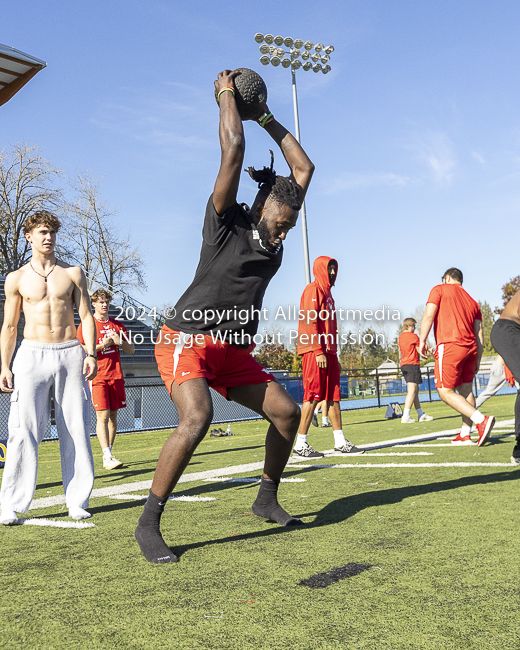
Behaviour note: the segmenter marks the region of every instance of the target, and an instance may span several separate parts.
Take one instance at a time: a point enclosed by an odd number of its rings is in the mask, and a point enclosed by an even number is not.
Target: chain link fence
[[[126,385],[127,407],[118,411],[118,433],[126,433],[175,428],[178,424],[178,414],[160,377],[130,377],[125,379]],[[383,374],[377,369],[354,369],[342,372],[340,379],[341,400],[340,404],[341,410],[350,410],[383,407],[394,401],[403,405],[406,394],[406,384],[399,371]],[[214,411],[213,424],[262,419],[257,413],[232,401],[229,401],[211,389]],[[297,403],[301,403],[303,399],[303,382],[301,374],[282,371],[273,371],[279,382]],[[433,368],[422,368],[423,381],[419,386],[419,395],[421,403],[439,401],[439,397],[434,387]],[[8,439],[8,421],[10,405],[10,393],[0,393],[0,439]],[[474,380],[474,392],[475,396],[484,390],[489,380],[489,373],[478,373]],[[47,425],[44,440],[57,439],[57,433],[53,409],[51,409],[51,416]],[[516,388],[510,387],[507,383],[499,390],[498,395],[516,393]],[[92,425],[91,436],[95,435],[96,416],[92,406]]]

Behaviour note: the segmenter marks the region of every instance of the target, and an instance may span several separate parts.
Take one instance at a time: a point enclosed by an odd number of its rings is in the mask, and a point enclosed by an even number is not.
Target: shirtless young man
[[[149,496],[135,532],[141,551],[148,561],[156,563],[175,562],[178,558],[161,537],[160,519],[168,498],[188,464],[193,453],[206,434],[213,417],[212,401],[209,385],[225,397],[254,410],[269,422],[266,440],[265,463],[259,491],[252,508],[254,514],[286,526],[302,524],[300,520],[289,515],[278,503],[277,492],[281,476],[290,455],[300,419],[300,410],[284,388],[252,357],[250,341],[257,331],[264,291],[282,263],[283,243],[289,230],[295,226],[301,204],[312,177],[314,166],[296,139],[274,118],[265,104],[256,117],[259,124],[280,148],[290,168],[290,177],[278,176],[271,167],[260,170],[249,168],[248,173],[260,187],[251,208],[237,203],[237,194],[243,166],[245,147],[243,125],[237,110],[234,93],[234,78],[240,73],[226,70],[218,74],[215,87],[219,96],[221,163],[212,195],[207,204],[200,261],[193,282],[176,304],[176,314],[163,326],[161,343],[156,345],[155,353],[161,375],[179,414],[179,425],[166,442],[160,454]],[[244,309],[250,316],[246,323],[238,314]]]
[[[56,421],[60,445],[62,476],[69,516],[75,519],[91,517],[86,510],[94,479],[93,459],[90,442],[90,397],[87,382],[96,376],[95,329],[83,270],[56,259],[54,252],[60,221],[49,212],[39,211],[28,217],[24,225],[24,233],[32,248],[32,258],[29,263],[8,275],[5,282],[4,320],[0,336],[1,369],[0,374],[0,390],[12,393],[7,454],[0,494],[1,511],[0,524],[9,525],[17,522],[17,513],[27,513],[36,488],[38,461],[38,449],[49,419],[52,393],[54,398]],[[11,373],[10,366],[16,345],[17,325],[22,308],[25,316],[24,338],[14,360]],[[74,304],[81,319],[88,353],[87,357],[75,335]]]
[[[493,326],[490,337],[492,345],[506,363],[516,382],[520,382],[520,291],[518,291],[507,304],[499,318]],[[515,401],[515,436],[516,440],[511,457],[511,463],[515,465],[520,465],[520,390]]]

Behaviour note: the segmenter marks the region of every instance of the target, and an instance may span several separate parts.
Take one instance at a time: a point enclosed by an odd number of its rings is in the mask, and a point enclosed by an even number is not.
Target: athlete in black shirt
[[[226,70],[218,75],[214,85],[219,95],[221,162],[213,193],[208,204],[204,225],[201,256],[194,280],[176,305],[176,315],[163,327],[164,342],[155,347],[160,371],[179,414],[179,425],[166,442],[161,452],[149,496],[135,534],[142,552],[148,561],[158,563],[177,561],[177,557],[163,540],[160,531],[160,519],[165,503],[211,424],[213,412],[209,385],[226,397],[259,413],[270,423],[266,438],[265,464],[258,495],[252,507],[253,513],[285,526],[302,524],[300,520],[290,516],[277,502],[277,491],[281,476],[291,452],[300,419],[300,410],[289,395],[250,354],[249,338],[257,332],[258,314],[267,285],[281,264],[284,240],[288,232],[296,223],[299,210],[315,168],[298,142],[269,112],[267,105],[262,106],[256,119],[280,148],[291,170],[290,177],[277,176],[271,167],[259,171],[249,168],[248,173],[259,185],[259,190],[250,209],[238,205],[236,199],[245,151],[243,127],[234,99],[234,79],[239,73]]]

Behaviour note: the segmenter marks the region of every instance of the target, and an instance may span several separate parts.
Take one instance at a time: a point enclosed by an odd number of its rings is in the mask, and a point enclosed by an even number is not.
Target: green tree
[[[483,356],[488,356],[496,354],[490,340],[490,333],[495,321],[495,317],[492,309],[486,301],[483,302],[479,301],[482,315],[483,339]]]
[[[294,355],[283,343],[265,343],[259,350],[255,357],[258,362],[266,368],[270,368],[276,370],[291,370],[293,365]]]

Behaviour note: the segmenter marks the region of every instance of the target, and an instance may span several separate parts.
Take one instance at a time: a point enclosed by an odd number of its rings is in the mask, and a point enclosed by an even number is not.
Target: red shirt
[[[458,284],[442,284],[434,287],[431,291],[427,302],[439,306],[434,321],[434,332],[437,345],[445,343],[454,343],[465,346],[473,346],[476,342],[474,330],[474,324],[476,320],[482,321],[481,311],[478,303]]]
[[[123,376],[120,359],[119,349],[116,345],[112,345],[103,350],[97,352],[98,361],[97,365],[98,371],[93,383],[96,384],[119,379],[123,379]],[[123,323],[112,318],[104,322],[94,317],[94,321],[96,326],[96,345],[101,345],[106,335],[113,333],[126,333],[127,330]],[[81,344],[85,344],[82,332],[82,325],[80,324],[77,330],[77,337]]]
[[[405,331],[399,336],[398,343],[401,355],[401,366],[408,365],[420,365],[419,355],[417,350],[420,340],[418,335],[413,332]]]

